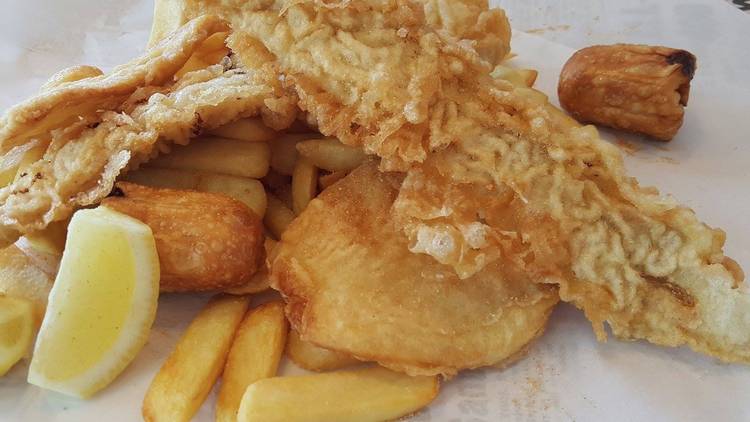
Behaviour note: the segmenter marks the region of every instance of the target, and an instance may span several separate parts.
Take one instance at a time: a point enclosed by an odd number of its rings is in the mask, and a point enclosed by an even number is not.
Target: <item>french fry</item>
[[[273,422],[277,421],[292,422],[300,421],[311,422],[357,422],[393,420],[413,413],[429,404],[437,395],[439,387],[437,377],[413,377],[378,367],[353,371],[343,371],[303,376],[269,378],[260,380],[249,386],[242,399],[237,418],[241,422],[252,422],[256,421]]]
[[[263,185],[258,180],[235,176],[198,171],[154,168],[142,168],[124,175],[123,180],[146,186],[174,189],[183,189],[225,194],[245,204],[262,218],[266,208],[266,195]]]
[[[248,386],[258,380],[275,376],[284,348],[287,332],[287,323],[284,311],[284,303],[276,301],[264,304],[253,310],[247,315],[238,328],[225,365],[216,406],[216,422],[235,422],[237,418],[237,413],[243,395]]]
[[[290,176],[292,175],[297,160],[298,154],[296,147],[297,143],[303,140],[314,139],[321,136],[317,134],[286,134],[269,143],[271,150],[270,167],[280,174]]]
[[[192,55],[187,61],[179,71],[175,73],[175,78],[180,79],[186,74],[197,70],[204,69],[213,64],[196,55]]]
[[[185,15],[183,2],[180,0],[154,0],[154,14],[152,24],[151,32],[148,43],[148,47],[152,47],[177,29],[189,20]]]
[[[41,252],[53,255],[62,255],[65,245],[67,234],[67,229],[70,219],[52,222],[44,229],[39,231],[28,233],[24,236],[33,248]]]
[[[160,156],[145,165],[151,168],[162,168],[203,171],[252,178],[261,178],[268,172],[270,151],[267,143],[257,142],[246,142],[237,140],[214,137],[195,138],[188,146],[175,146],[173,151],[168,154]]]
[[[196,189],[204,192],[221,193],[231,197],[243,203],[253,210],[261,219],[265,214],[267,206],[267,199],[264,187],[260,181],[253,179],[224,175],[205,175],[201,180]]]
[[[278,133],[264,124],[261,118],[244,118],[214,129],[208,132],[210,135],[249,142],[263,142],[272,140],[278,137]]]
[[[160,291],[200,291],[229,288],[247,283],[257,271],[264,252],[261,218],[239,202],[224,195],[201,192],[152,188],[125,182],[117,182],[116,196],[111,196],[102,201],[102,205],[131,216],[144,222],[152,229],[159,257],[161,272]]]
[[[293,362],[304,369],[317,372],[334,370],[339,369],[359,363],[360,361],[352,357],[345,354],[318,347],[308,342],[302,340],[296,330],[290,330],[287,342],[286,353]]]
[[[294,213],[299,216],[309,203],[317,194],[317,189],[318,169],[307,157],[302,157],[297,160],[292,177],[292,196]]]
[[[319,186],[322,191],[326,189],[338,181],[342,179],[347,176],[348,172],[343,171],[335,172],[319,176]]]
[[[144,398],[142,413],[144,420],[148,422],[188,422],[200,407],[223,369],[236,331],[246,313],[249,302],[248,297],[238,296],[220,296],[212,298],[192,322],[154,378]]]
[[[531,69],[518,69],[518,72],[521,76],[524,82],[525,86],[531,88],[535,83],[538,76],[538,71]]]
[[[218,32],[213,34],[204,40],[199,47],[198,51],[203,52],[210,52],[227,48],[225,47],[226,39],[229,33],[227,32]]]
[[[345,145],[335,138],[324,138],[322,139],[312,139],[299,142],[296,147],[300,155],[307,158],[317,167],[331,172],[344,171],[350,171],[360,166],[367,156],[360,148]]]
[[[535,82],[538,75],[538,71],[527,69],[517,69],[502,65],[497,65],[490,75],[494,78],[506,80],[517,86],[524,87],[532,87]]]
[[[288,226],[294,219],[295,215],[293,211],[284,205],[284,203],[272,194],[267,194],[268,205],[264,219],[264,223],[276,239],[281,239],[281,236]]]

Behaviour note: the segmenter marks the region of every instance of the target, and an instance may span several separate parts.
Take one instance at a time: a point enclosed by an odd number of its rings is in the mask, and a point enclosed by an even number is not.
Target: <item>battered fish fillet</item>
[[[235,69],[230,60],[186,74],[178,79],[174,77],[210,35],[229,30],[227,24],[217,17],[203,16],[190,22],[139,58],[116,68],[109,75],[101,75],[96,68],[80,67],[57,74],[38,95],[10,109],[0,121],[0,152],[4,159],[32,147],[43,146],[43,156],[24,171],[14,182],[0,190],[0,231],[2,244],[13,242],[20,234],[42,229],[50,223],[67,218],[76,208],[96,203],[110,191],[118,174],[168,149],[171,143],[185,144],[203,129],[219,126],[240,117],[260,114],[273,115],[277,109],[267,99],[278,102],[280,87],[275,74],[264,75],[251,69]],[[296,109],[291,116],[275,119],[293,121]]]
[[[296,1],[212,3],[231,19],[235,30],[260,41],[275,58],[279,76],[299,98],[299,106],[323,133],[382,157],[381,168],[408,172],[393,208],[397,226],[407,235],[411,252],[426,254],[455,269],[462,279],[470,278],[495,261],[524,265],[531,281],[559,285],[561,298],[583,309],[601,340],[607,338],[602,324],[607,322],[616,336],[672,346],[684,345],[727,361],[750,362],[750,296],[741,286],[742,270],[723,254],[724,233],[699,221],[693,212],[627,176],[618,149],[602,141],[593,127],[580,127],[549,104],[541,93],[490,78],[490,66],[471,42],[463,42],[429,25],[424,2],[409,0],[355,0],[338,2]],[[234,48],[243,64],[252,56]]]
[[[407,237],[395,227],[389,213],[403,176],[395,174],[381,174],[373,162],[364,165],[322,193],[289,227],[278,246],[271,267],[272,284],[286,299],[288,317],[303,339],[328,349],[342,352],[414,375],[455,374],[458,370],[496,364],[514,357],[542,332],[552,308],[558,301],[556,287],[531,283],[521,268],[496,262],[466,280],[460,280],[450,267],[436,262],[428,256],[409,253]]]

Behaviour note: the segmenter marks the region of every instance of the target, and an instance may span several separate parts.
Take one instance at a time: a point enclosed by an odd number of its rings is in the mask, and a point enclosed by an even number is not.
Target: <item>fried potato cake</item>
[[[244,204],[228,196],[221,194],[184,190],[155,188],[124,182],[118,182],[115,190],[117,194],[104,199],[102,205],[140,220],[152,229],[160,262],[160,291],[167,292],[205,291],[236,287],[250,282],[264,262],[262,223],[260,217]]]
[[[271,268],[272,286],[281,292],[287,302],[287,315],[303,339],[324,348],[349,354],[366,361],[375,361],[387,367],[414,375],[453,374],[460,370],[496,364],[514,356],[542,333],[551,310],[558,300],[556,287],[531,283],[523,272],[497,262],[468,279],[460,280],[449,266],[439,264],[427,255],[409,253],[407,239],[395,226],[390,216],[390,208],[397,195],[402,175],[379,173],[375,163],[369,162],[323,192],[288,228],[275,251]]]

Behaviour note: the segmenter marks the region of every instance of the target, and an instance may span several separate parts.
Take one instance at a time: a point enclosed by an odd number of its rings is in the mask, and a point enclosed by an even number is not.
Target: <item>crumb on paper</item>
[[[532,34],[542,34],[548,32],[557,32],[566,31],[570,29],[570,25],[563,24],[563,25],[548,26],[544,27],[531,29],[524,31]]]
[[[615,139],[615,145],[625,153],[632,156],[643,148],[641,146],[632,142],[619,138]]]
[[[657,158],[657,162],[663,163],[677,165],[681,163],[675,159],[670,157],[664,156],[660,156],[658,157]]]

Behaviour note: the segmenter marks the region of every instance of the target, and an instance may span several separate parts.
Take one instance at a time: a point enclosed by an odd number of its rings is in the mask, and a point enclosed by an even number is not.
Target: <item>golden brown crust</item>
[[[272,264],[272,286],[280,291],[287,300],[287,317],[303,339],[323,348],[345,353],[366,361],[376,361],[384,366],[413,375],[456,374],[459,370],[495,364],[515,354],[542,332],[550,312],[557,301],[557,291],[551,286],[535,285],[509,265],[492,265],[475,277],[461,281],[449,267],[437,263],[427,256],[408,253],[407,238],[395,228],[390,217],[390,208],[398,192],[400,177],[394,174],[379,174],[376,163],[368,163],[326,190],[290,225],[276,251]]]
[[[696,58],[690,52],[670,48],[639,45],[617,44],[617,45],[588,47],[576,52],[568,61],[561,72],[558,89],[561,105],[580,121],[599,124],[623,130],[645,134],[659,140],[667,141],[673,138],[683,123],[684,109],[688,101],[690,84],[696,69]]]
[[[10,185],[0,190],[0,236],[5,244],[12,243],[20,234],[43,229],[51,222],[65,219],[78,207],[95,204],[111,190],[115,179],[120,173],[169,149],[171,143],[185,144],[203,129],[219,126],[237,118],[263,113],[271,117],[277,112],[292,114],[279,120],[294,119],[295,113],[281,107],[268,108],[264,101],[270,97],[283,96],[277,88],[279,84],[276,75],[218,65],[188,73],[175,81],[174,75],[209,36],[227,30],[227,24],[219,18],[205,15],[192,21],[137,59],[118,67],[110,74],[74,80],[97,72],[83,68],[62,73],[39,95],[14,107],[3,117],[0,132],[0,152],[8,153],[16,146],[38,141],[45,149],[43,158],[35,162]]]
[[[243,204],[225,195],[191,191],[152,188],[119,181],[115,190],[116,195],[105,199],[101,204],[138,219],[150,226],[154,235],[161,268],[160,289],[164,292],[178,292],[223,289],[248,283],[259,268],[263,255],[262,223],[259,217]]]

